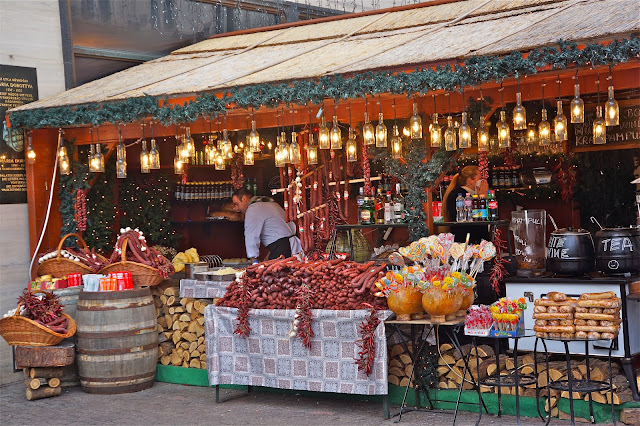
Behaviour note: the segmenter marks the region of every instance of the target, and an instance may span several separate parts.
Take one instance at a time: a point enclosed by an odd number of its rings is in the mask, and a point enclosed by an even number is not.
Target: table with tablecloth
[[[206,281],[191,279],[182,279],[180,282],[180,297],[195,298],[220,298],[224,296],[228,287],[233,281]]]
[[[250,335],[246,338],[234,334],[238,309],[209,305],[205,310],[207,366],[210,385],[230,384],[235,385],[261,386],[274,388],[370,395],[384,395],[388,394],[387,377],[387,347],[383,320],[390,315],[390,311],[377,311],[380,322],[375,331],[375,357],[370,377],[357,369],[356,361],[359,349],[355,342],[360,338],[358,328],[371,312],[367,310],[312,310],[312,329],[314,334],[310,349],[304,346],[298,337],[289,338],[296,310],[250,309],[249,314]]]

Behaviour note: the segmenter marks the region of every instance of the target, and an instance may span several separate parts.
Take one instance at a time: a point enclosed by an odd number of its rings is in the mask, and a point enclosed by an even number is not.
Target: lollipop
[[[450,256],[455,260],[453,261],[450,270],[452,271],[457,270],[457,267],[461,257],[464,255],[464,244],[460,243],[456,243],[454,242],[451,247],[449,251]]]
[[[404,267],[405,266],[405,262],[403,257],[400,253],[396,252],[394,252],[389,255],[389,261],[392,265],[400,267]]]
[[[443,261],[443,263],[447,263],[449,255],[449,252],[451,247],[454,242],[454,235],[450,233],[441,233],[437,236],[444,250],[444,255],[445,261]]]

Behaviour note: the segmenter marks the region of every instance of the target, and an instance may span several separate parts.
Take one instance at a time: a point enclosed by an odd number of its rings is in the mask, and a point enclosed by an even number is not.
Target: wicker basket
[[[68,327],[67,332],[63,334],[52,331],[47,327],[36,322],[28,318],[19,315],[21,303],[17,306],[15,315],[0,319],[0,335],[6,340],[9,345],[24,346],[49,346],[56,345],[61,341],[74,335],[76,331],[76,323],[68,314],[61,314],[68,319]],[[41,291],[35,291],[32,293],[43,292]]]
[[[69,233],[62,238],[59,243],[57,249],[57,254],[55,258],[44,261],[38,266],[37,273],[38,276],[51,275],[55,278],[63,278],[69,274],[76,273],[89,274],[94,272],[90,267],[80,262],[76,262],[62,256],[61,253],[63,242],[69,237],[74,236],[85,250],[89,250],[87,245],[80,235],[73,233]],[[100,255],[96,255],[104,262],[108,260]]]
[[[137,287],[147,287],[157,285],[164,280],[158,269],[140,263],[127,260],[126,255],[128,240],[126,237],[123,242],[121,250],[122,256],[122,260],[108,265],[100,270],[99,273],[106,275],[112,272],[118,272],[127,271],[131,272],[133,284]]]

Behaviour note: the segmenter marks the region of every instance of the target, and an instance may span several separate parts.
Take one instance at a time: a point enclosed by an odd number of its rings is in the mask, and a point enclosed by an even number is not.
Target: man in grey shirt
[[[245,188],[240,188],[233,193],[232,199],[235,210],[244,214],[244,224],[245,242],[247,257],[252,260],[257,260],[261,243],[269,249],[269,259],[274,259],[281,255],[288,257],[302,252],[300,241],[296,235],[296,226],[294,222],[285,222],[285,213],[281,206],[269,197],[255,196]]]

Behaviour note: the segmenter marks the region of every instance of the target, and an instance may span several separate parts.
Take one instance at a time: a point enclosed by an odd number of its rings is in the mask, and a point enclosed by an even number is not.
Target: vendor
[[[286,222],[284,209],[271,198],[262,196],[255,196],[245,188],[240,188],[233,193],[232,201],[236,211],[244,214],[244,224],[245,242],[247,257],[253,261],[258,260],[259,250],[261,243],[269,249],[268,259],[274,259],[282,255],[288,257],[302,252],[300,240],[296,235],[296,226],[294,222]]]

